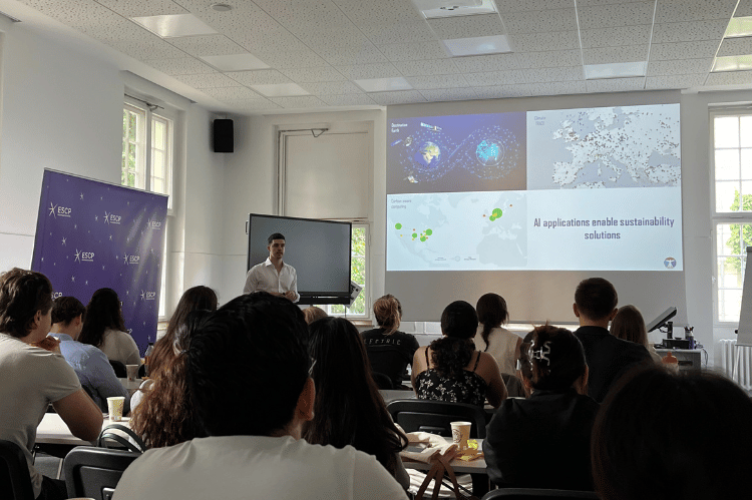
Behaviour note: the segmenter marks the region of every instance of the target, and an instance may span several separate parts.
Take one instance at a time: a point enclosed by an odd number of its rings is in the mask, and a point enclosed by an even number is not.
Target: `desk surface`
[[[80,439],[72,435],[66,424],[63,421],[59,414],[53,413],[46,413],[37,429],[36,443],[41,444],[50,444],[80,446],[90,446],[92,443]],[[129,428],[130,419],[126,417],[121,422],[114,422],[107,418],[103,422],[103,428],[111,424],[121,424]]]
[[[455,473],[486,473],[486,463],[484,458],[479,458],[473,461],[453,460],[450,463]],[[406,469],[426,470],[430,470],[432,464],[428,464],[423,462],[412,461],[408,459],[403,459],[403,463]],[[479,449],[482,449],[482,439],[477,440]]]

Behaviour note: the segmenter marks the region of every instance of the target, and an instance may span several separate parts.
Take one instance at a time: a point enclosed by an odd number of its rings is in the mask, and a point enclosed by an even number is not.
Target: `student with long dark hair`
[[[509,314],[506,302],[500,295],[493,293],[488,293],[480,297],[476,305],[476,310],[479,322],[478,331],[474,339],[474,343],[477,349],[482,352],[487,352],[493,356],[499,366],[501,372],[510,375],[514,375],[516,371],[515,363],[518,357],[522,338],[501,326],[509,321]]]
[[[217,309],[217,296],[210,287],[199,286],[188,289],[182,296],[170,320],[166,333],[155,345],[150,360],[151,379],[143,384],[139,391],[135,393],[131,405],[133,409],[131,427],[151,448],[169,446],[189,440],[202,434],[197,429],[190,400],[187,395],[185,357],[190,345],[186,327],[186,319],[191,312],[198,310],[213,311]]]
[[[109,360],[118,361],[126,365],[141,364],[139,349],[134,339],[127,332],[122,314],[121,302],[116,292],[110,288],[101,288],[94,293],[87,306],[82,329],[78,340],[82,343],[93,345],[105,353]]]
[[[507,391],[497,364],[490,354],[477,351],[472,341],[478,326],[478,319],[474,307],[465,301],[455,301],[445,308],[441,317],[442,338],[433,341],[429,346],[421,347],[415,352],[412,370],[412,384],[419,399],[423,399],[465,403],[483,406],[486,398],[492,406],[498,407],[507,396]]]
[[[363,340],[354,325],[345,319],[329,317],[317,321],[311,324],[310,352],[315,364],[311,375],[315,383],[316,395],[313,419],[306,424],[303,436],[309,443],[327,445],[342,448],[348,445],[373,456],[407,489],[409,485],[409,479],[398,453],[406,447],[407,439],[394,424],[373,379]]]

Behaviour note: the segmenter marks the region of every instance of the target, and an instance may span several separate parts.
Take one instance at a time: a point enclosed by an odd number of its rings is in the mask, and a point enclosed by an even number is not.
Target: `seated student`
[[[407,365],[411,363],[415,352],[419,346],[415,336],[398,331],[402,314],[401,304],[394,296],[387,294],[376,301],[373,306],[374,315],[380,328],[363,332],[362,334],[366,349],[373,371],[383,373],[391,380],[393,388],[400,388],[402,384],[402,374],[406,372]]]
[[[311,306],[303,310],[304,316],[306,323],[310,325],[315,321],[324,318],[328,317],[328,314],[322,309],[315,306]]]
[[[617,313],[618,295],[612,284],[603,278],[590,278],[579,283],[575,293],[574,314],[579,320],[580,327],[575,332],[575,336],[582,342],[589,370],[588,394],[597,402],[602,402],[611,386],[623,375],[632,368],[641,363],[650,362],[650,355],[644,346],[618,339],[610,334],[608,330],[609,323]]]
[[[476,349],[482,352],[487,352],[493,356],[499,366],[501,373],[511,375],[516,374],[516,361],[519,356],[519,350],[523,338],[501,327],[509,318],[506,301],[500,295],[493,293],[488,293],[480,297],[476,305],[476,310],[480,324],[476,335],[473,339]]]
[[[496,409],[508,395],[497,364],[491,355],[475,350],[472,340],[476,333],[478,321],[475,309],[466,301],[455,301],[445,308],[441,317],[442,338],[433,341],[429,346],[419,347],[414,356],[412,371],[412,384],[418,398],[422,399],[464,403],[483,406],[485,399]]]
[[[78,340],[83,343],[90,344],[102,350],[110,360],[119,361],[125,365],[141,364],[139,349],[134,339],[127,333],[124,323],[120,300],[116,292],[109,288],[103,288],[95,291],[87,307],[82,331]]]
[[[590,466],[590,435],[599,404],[586,395],[588,370],[582,345],[569,330],[546,325],[536,328],[525,337],[519,358],[520,376],[530,399],[508,399],[497,410],[488,426],[483,446],[489,478],[498,485],[508,487],[583,490],[592,490]]]
[[[236,298],[213,313],[194,313],[189,320],[190,348],[187,353],[187,385],[199,423],[210,437],[197,438],[175,446],[149,450],[130,465],[119,482],[114,496],[114,500],[165,500],[273,498],[279,500],[297,500],[304,498],[355,500],[405,499],[405,491],[374,457],[348,446],[338,450],[332,446],[312,445],[301,439],[303,424],[312,419],[315,400],[314,381],[309,377],[314,361],[308,354],[308,329],[300,309],[287,299],[259,292]]]
[[[85,309],[82,303],[74,297],[66,296],[57,298],[53,303],[51,335],[61,341],[60,350],[67,363],[74,369],[82,386],[86,388],[94,401],[103,412],[108,412],[107,397],[126,397],[123,413],[127,414],[130,410],[128,391],[119,381],[106,355],[100,350],[90,345],[79,343],[77,339],[81,331]]]
[[[34,497],[39,500],[68,499],[65,483],[42,475],[33,465],[33,452],[36,436],[36,430],[50,402],[75,437],[88,441],[96,440],[102,426],[102,412],[84,392],[74,371],[65,361],[60,352],[57,340],[47,337],[51,324],[52,295],[53,291],[50,281],[43,274],[14,268],[0,276],[0,439],[11,441],[21,448],[28,464]],[[41,342],[48,350],[31,345]]]
[[[653,364],[624,377],[606,399],[596,420],[592,436],[592,467],[596,493],[604,500],[721,500],[749,498],[749,473],[752,468],[752,431],[748,425],[752,420],[752,402],[747,394],[733,382],[719,375],[708,372],[682,372],[675,375],[664,366]]]
[[[150,357],[150,380],[144,381],[132,400],[133,410],[131,428],[143,439],[147,446],[155,448],[175,445],[205,434],[197,427],[191,402],[187,396],[186,377],[186,354],[191,342],[187,335],[186,320],[191,312],[200,310],[213,311],[217,309],[217,295],[210,287],[198,286],[186,290],[180,300],[169,322],[166,333],[155,345]]]
[[[313,419],[304,426],[303,438],[311,444],[331,445],[337,448],[342,448],[348,445],[375,457],[399,482],[406,490],[410,485],[410,480],[398,454],[407,446],[407,438],[394,424],[372,377],[364,345],[357,328],[344,318],[327,318],[311,324],[310,351],[316,362],[311,375],[315,383],[316,397]]]
[[[647,331],[643,317],[638,309],[634,306],[630,305],[626,305],[618,309],[617,313],[611,322],[610,333],[617,338],[645,346],[653,360],[659,364],[661,361],[661,357],[650,343],[648,339]]]

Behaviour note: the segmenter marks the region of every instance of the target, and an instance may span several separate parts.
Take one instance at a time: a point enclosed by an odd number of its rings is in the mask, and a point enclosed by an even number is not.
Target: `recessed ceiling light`
[[[457,16],[462,16],[497,13],[496,6],[493,0],[479,0],[476,5],[463,5],[462,2],[452,2],[453,5],[436,7],[424,10],[420,10],[425,19],[443,18]]]
[[[730,21],[725,32],[724,37],[725,38],[743,37],[752,35],[752,17],[733,17]]]
[[[270,68],[270,66],[251,54],[246,53],[242,54],[225,55],[211,56],[198,56],[203,60],[218,70],[227,72],[238,71],[254,70]]]
[[[496,35],[494,36],[489,36],[443,40],[445,46],[452,56],[456,57],[461,56],[480,55],[512,52],[508,39],[506,35]]]
[[[285,83],[281,84],[265,84],[251,85],[250,88],[266,97],[278,97],[299,96],[310,95],[310,93],[295,83]]]
[[[385,78],[365,79],[353,80],[353,82],[366,92],[377,92],[403,90],[408,90],[413,88],[405,78],[401,77],[395,77],[391,78]]]
[[[725,56],[716,58],[712,71],[713,72],[740,71],[752,69],[752,55],[739,55],[735,56]]]
[[[584,66],[586,80],[619,78],[646,76],[647,61],[638,61],[640,62],[617,63],[593,64]]]
[[[178,14],[174,15],[163,15],[130,18],[130,19],[158,36],[165,38],[215,34],[218,32],[192,14]]]
[[[213,10],[221,12],[225,12],[229,11],[233,9],[233,6],[228,4],[222,3],[215,3],[210,6]]]

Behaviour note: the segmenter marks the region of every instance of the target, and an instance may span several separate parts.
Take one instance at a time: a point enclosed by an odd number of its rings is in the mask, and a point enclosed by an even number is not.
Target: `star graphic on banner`
[[[50,205],[49,211],[50,211],[49,215],[53,215],[51,216],[56,217],[55,214],[54,209],[55,211],[55,207],[51,202]]]
[[[109,241],[112,241],[112,235],[109,235]]]
[[[85,282],[85,285],[88,285],[89,283],[87,279]]]
[[[127,264],[128,262],[128,255],[126,254],[124,254],[124,264]]]
[[[75,255],[75,260],[76,262],[80,262],[80,254],[81,252],[77,249],[76,248]]]
[[[154,252],[154,249],[152,248],[150,250],[150,252],[153,256]]]
[[[95,222],[99,221],[98,220],[98,215],[95,215]]]
[[[126,290],[126,295],[129,295],[129,290]]]
[[[142,290],[140,294],[141,301],[142,300],[146,299],[145,298],[145,292]]]
[[[52,236],[52,232],[50,232],[50,236]]]
[[[83,201],[84,199],[84,194],[82,193],[80,193],[80,200]]]
[[[66,239],[64,236],[62,239],[62,245],[65,246],[66,244]]]
[[[44,257],[43,258],[42,256],[41,261],[44,262]]]
[[[74,224],[74,229],[77,229],[77,224]]]
[[[143,323],[144,327],[146,324],[145,320]]]
[[[105,269],[105,265],[103,265],[102,268],[103,272]]]
[[[100,197],[100,201],[103,200],[103,197]]]
[[[76,283],[75,282],[75,276],[71,276],[71,278],[72,282]]]
[[[130,203],[128,200],[127,203],[128,207]]]

